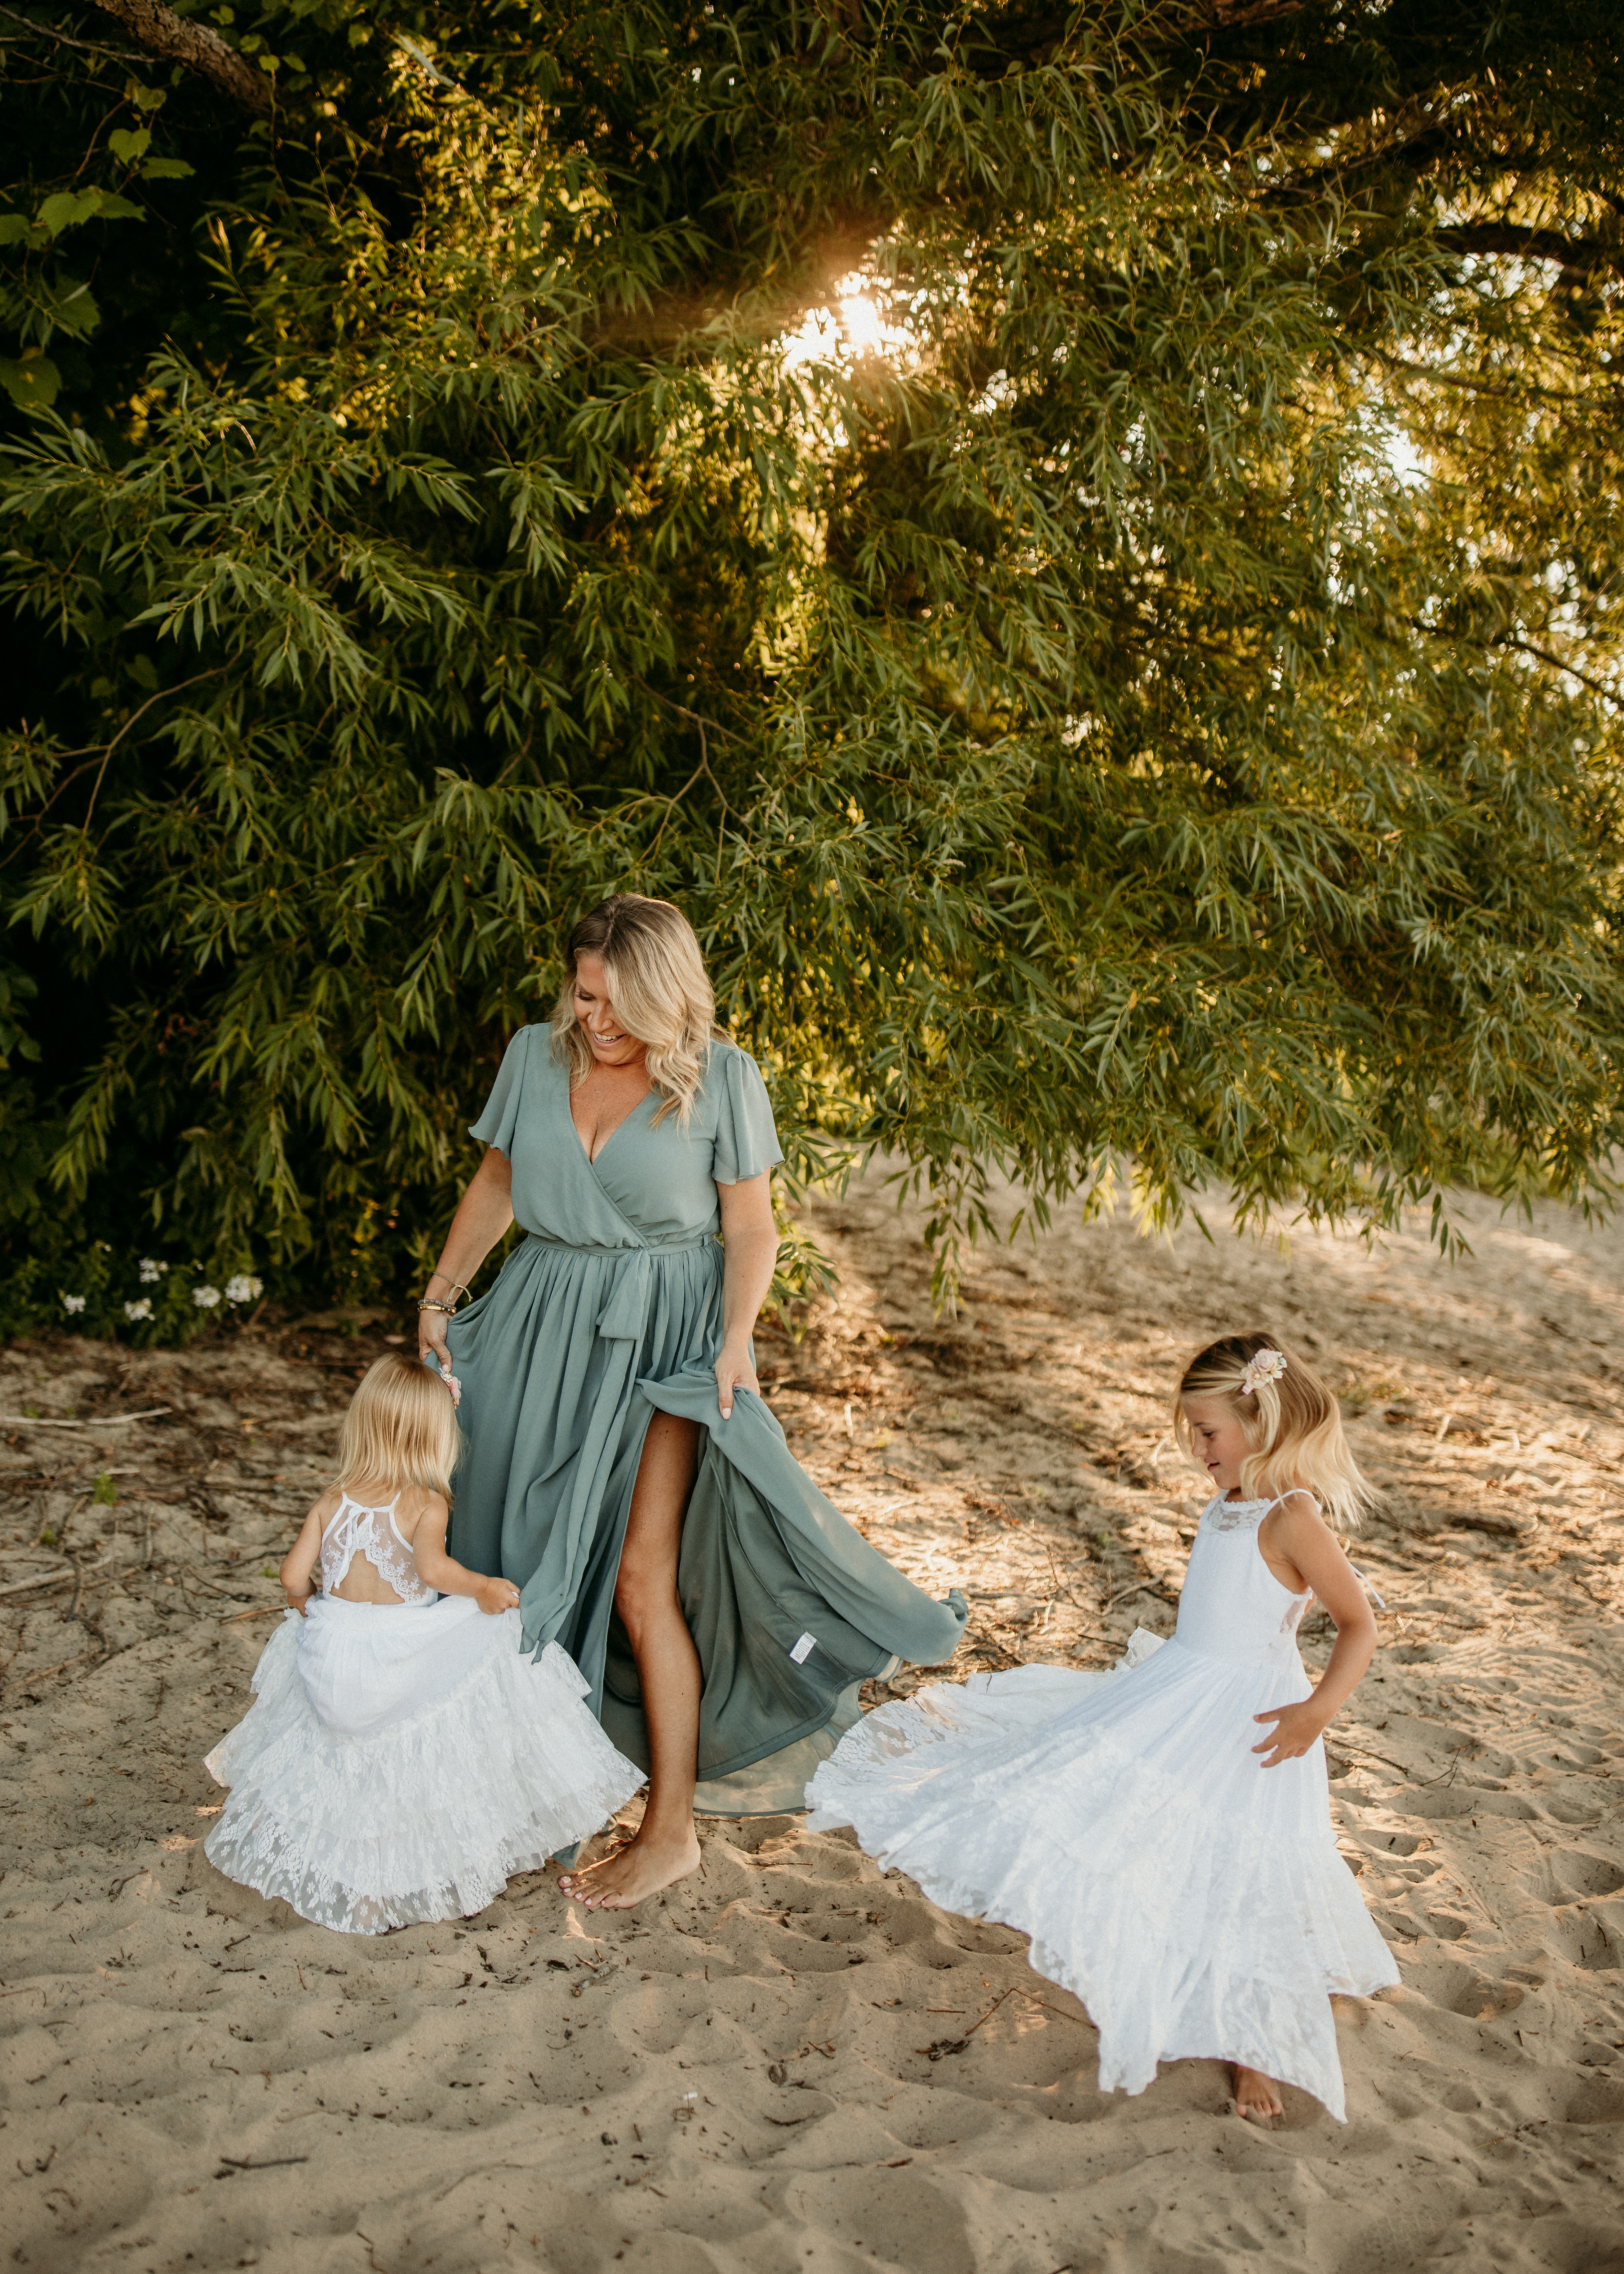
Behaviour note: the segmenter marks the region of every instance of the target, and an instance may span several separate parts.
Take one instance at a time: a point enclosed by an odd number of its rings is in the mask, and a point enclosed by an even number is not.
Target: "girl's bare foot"
[[[589,1909],[623,1910],[671,1886],[697,1869],[701,1861],[700,1847],[691,1823],[682,1832],[663,1834],[642,1827],[632,1840],[617,1848],[597,1864],[560,1876],[560,1890]]]
[[[1253,2120],[1262,2120],[1283,2115],[1283,2105],[1274,2081],[1262,2073],[1237,2063],[1232,2068],[1234,2098],[1237,2115]]]

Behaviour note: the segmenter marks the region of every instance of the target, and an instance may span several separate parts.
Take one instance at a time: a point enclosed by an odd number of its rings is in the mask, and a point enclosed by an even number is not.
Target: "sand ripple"
[[[1192,1239],[1154,1248],[1107,1223],[979,1261],[960,1318],[931,1321],[917,1225],[861,1191],[819,1217],[846,1271],[839,1301],[764,1351],[801,1456],[908,1570],[974,1594],[963,1668],[1034,1656],[1100,1664],[1135,1622],[1169,1629],[1192,1500],[1161,1442],[1160,1399],[1174,1352],[1203,1331],[1255,1315],[1321,1343],[1392,1500],[1360,1559],[1387,1599],[1380,1658],[1332,1747],[1337,1834],[1404,1974],[1401,1991],[1338,2015],[1351,2121],[1339,2128],[1299,2095],[1267,2133],[1230,2117],[1215,2067],[1175,2066],[1137,2101],[1097,2093],[1086,2016],[1026,1967],[1021,1937],[944,1916],[838,1836],[808,1837],[793,1818],[706,1826],[703,1875],[630,1919],[587,1919],[537,1875],[474,1921],[366,1940],[337,1939],[222,1880],[199,1849],[214,1799],[199,1756],[241,1707],[274,1588],[261,1574],[312,1484],[357,1347],[318,1334],[126,1367],[81,1344],[8,1353],[7,1410],[174,1404],[171,1418],[130,1433],[13,1432],[0,1460],[13,1506],[4,1605],[4,2233],[19,2268],[417,2273],[530,2265],[565,2274],[842,2274],[879,2265],[931,2274],[1181,2274],[1227,2265],[1357,2274],[1451,2264],[1596,2274],[1623,2266],[1624,1823],[1618,1587],[1624,1413],[1610,1373],[1624,1244],[1548,1210],[1526,1235],[1481,1210],[1479,1261],[1451,1278],[1416,1240],[1371,1257],[1349,1241],[1300,1240],[1290,1256]]]

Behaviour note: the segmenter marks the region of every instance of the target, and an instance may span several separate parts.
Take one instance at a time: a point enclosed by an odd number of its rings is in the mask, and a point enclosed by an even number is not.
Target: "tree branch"
[[[1486,654],[1497,648],[1508,648],[1527,654],[1581,683],[1613,707],[1619,705],[1619,692],[1554,651],[1540,644],[1524,640],[1512,632],[1504,631],[1483,639],[1466,639]],[[1428,639],[1456,643],[1462,637],[1459,631],[1447,625],[1431,624],[1411,614],[1404,619],[1412,629]]]
[[[25,34],[79,50],[124,61],[139,61],[141,57],[127,49],[114,49],[102,43],[76,39],[54,26],[19,14],[10,8],[0,6],[0,16],[21,26]]]
[[[1561,390],[1530,383],[1514,385],[1454,373],[1416,362],[1375,346],[1370,351],[1386,368],[1432,384],[1466,393],[1519,403],[1541,401],[1594,406],[1598,399],[1573,390]]]
[[[1624,248],[1595,237],[1571,237],[1557,230],[1486,222],[1441,226],[1433,232],[1437,243],[1467,253],[1499,254],[1551,262],[1571,273],[1584,275],[1605,267],[1624,274]]]
[[[253,67],[215,32],[206,26],[183,20],[162,0],[93,0],[93,4],[114,19],[149,54],[199,74],[234,103],[260,117],[271,115],[274,92],[267,76]]]
[[[1171,19],[1186,36],[1220,34],[1233,29],[1246,28],[1303,13],[1306,0],[1186,0],[1186,4],[1176,5],[1170,11]]]
[[[1301,14],[1309,0],[1162,0],[1147,10],[1138,26],[1139,37],[1201,38]],[[966,26],[966,38],[974,46],[997,48],[1010,54],[1041,52],[1057,46],[1076,20],[1076,6],[1021,4],[1014,3]]]
[[[1012,60],[1047,63],[1061,49],[1076,19],[1076,6],[1055,6],[1043,0],[1027,5],[1014,0],[1014,4],[965,22],[958,51],[964,65],[979,77],[1000,76]],[[1153,3],[1134,27],[1134,36],[1147,44],[1159,45],[1203,41],[1231,31],[1249,28],[1301,14],[1310,0],[1162,0]]]
[[[1502,633],[1495,637],[1489,644],[1507,646],[1535,658],[1578,681],[1611,705],[1616,705],[1619,700],[1618,692],[1561,656],[1541,645],[1520,638],[1509,633]]]

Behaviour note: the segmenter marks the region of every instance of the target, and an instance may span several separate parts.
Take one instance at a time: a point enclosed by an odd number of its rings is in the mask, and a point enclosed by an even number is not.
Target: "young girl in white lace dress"
[[[1237,2110],[1257,2120],[1282,2113],[1275,2080],[1301,2087],[1342,2120],[1345,2109],[1330,1995],[1367,1995],[1400,1977],[1333,1840],[1321,1735],[1368,1668],[1377,1635],[1363,1587],[1331,1528],[1353,1526],[1370,1494],[1347,1446],[1335,1399],[1306,1364],[1260,1334],[1216,1341],[1185,1369],[1175,1406],[1175,1434],[1217,1487],[1197,1530],[1171,1640],[1137,1632],[1119,1668],[1104,1675],[1034,1666],[929,1689],[870,1713],[847,1734],[808,1788],[813,1828],[850,1824],[865,1850],[910,1874],[942,1908],[1001,1921],[1030,1935],[1032,1966],[1076,1992],[1098,2030],[1101,2088],[1143,2091],[1163,2060],[1212,2059],[1231,2065]],[[1337,1641],[1317,1686],[1309,1683],[1295,1643],[1300,1616],[1316,1596],[1337,1627]]]
[[[219,1870],[318,1923],[343,1931],[365,1932],[481,1911],[515,1872],[533,1870],[596,1831],[643,1784],[643,1773],[617,1751],[582,1699],[588,1687],[566,1652],[550,1644],[534,1662],[522,1653],[517,1588],[465,1569],[445,1552],[451,1474],[460,1450],[454,1381],[395,1352],[375,1362],[357,1389],[343,1424],[338,1478],[312,1508],[280,1574],[290,1609],[259,1660],[251,1712],[208,1756],[206,1766],[230,1794],[204,1849]]]

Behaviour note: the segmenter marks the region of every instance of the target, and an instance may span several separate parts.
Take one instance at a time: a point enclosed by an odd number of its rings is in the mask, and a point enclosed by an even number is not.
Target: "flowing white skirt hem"
[[[1122,1672],[1090,1677],[1036,1667],[963,1687],[938,1685],[871,1713],[846,1737],[808,1789],[810,1829],[851,1825],[862,1849],[886,1867],[905,1871],[944,1911],[996,1922],[1028,1936],[1033,1969],[1075,1994],[1098,2031],[1100,2089],[1143,2092],[1162,2061],[1199,2058],[1241,2063],[1307,2092],[1343,2121],[1344,2097],[1330,1995],[1365,1996],[1398,1982],[1398,1972],[1334,1842],[1320,1752],[1266,1772],[1252,1755],[1257,1711],[1282,1701],[1280,1668],[1226,1668],[1188,1650],[1166,1648]]]
[[[334,1617],[328,1637],[290,1622],[271,1638],[254,1676],[255,1705],[208,1758],[207,1767],[230,1795],[204,1844],[208,1859],[226,1875],[335,1931],[362,1933],[478,1913],[500,1894],[512,1874],[535,1870],[597,1831],[643,1783],[643,1773],[618,1752],[582,1700],[585,1685],[569,1656],[554,1644],[533,1662],[519,1653],[516,1613],[495,1621],[456,1615],[429,1627],[440,1607],[420,1612],[382,1610],[376,1623]],[[317,1713],[312,1687],[335,1713],[349,1699],[365,1712],[368,1653],[381,1653],[377,1686],[409,1687],[412,1631],[395,1623],[410,1617],[426,1633],[441,1693],[382,1726],[356,1736]],[[311,1687],[301,1670],[301,1656],[312,1659]]]

